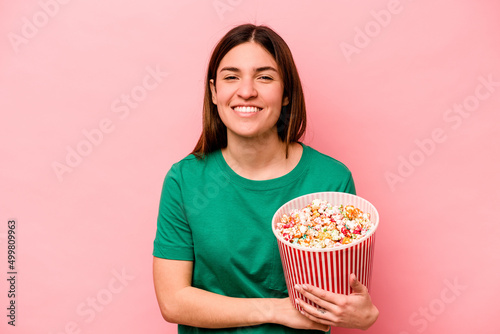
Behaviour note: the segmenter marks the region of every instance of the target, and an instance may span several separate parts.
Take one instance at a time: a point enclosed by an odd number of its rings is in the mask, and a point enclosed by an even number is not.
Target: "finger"
[[[336,326],[335,322],[333,320],[333,314],[326,310],[321,308],[314,307],[310,305],[299,299],[296,299],[296,301],[302,309],[300,313],[312,321],[322,324],[330,326]]]
[[[296,285],[295,287],[298,292],[311,301],[322,307],[331,311],[335,311],[337,305],[344,303],[346,296],[337,294],[306,284]]]
[[[298,303],[305,306],[304,308],[308,310],[310,314],[318,318],[323,318],[334,317],[341,312],[341,308],[337,305],[331,303],[327,301],[321,299],[306,291],[302,291],[301,294],[306,298],[318,306],[312,306],[306,302],[301,299]]]
[[[355,274],[351,273],[349,279],[349,283],[353,291],[353,293],[365,293],[367,292],[367,288],[358,280]]]
[[[330,308],[334,305],[333,304],[328,302],[312,293],[302,288],[299,292],[307,299],[324,309],[331,311],[334,311]],[[322,296],[324,296],[323,293]]]

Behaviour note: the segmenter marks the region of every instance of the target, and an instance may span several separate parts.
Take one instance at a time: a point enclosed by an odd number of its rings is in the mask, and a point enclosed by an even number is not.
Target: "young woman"
[[[268,27],[245,24],[232,29],[217,44],[210,60],[206,80],[202,133],[193,153],[172,166],[165,179],[161,197],[154,251],[153,269],[155,289],[161,312],[166,321],[179,324],[179,333],[308,333],[312,330],[327,331],[332,325],[365,329],[371,326],[378,316],[378,310],[372,303],[366,288],[352,275],[349,279],[354,292],[348,296],[335,294],[310,286],[297,286],[298,291],[322,307],[316,309],[302,302],[303,314],[295,309],[289,299],[276,240],[271,229],[271,217],[281,205],[294,198],[311,192],[328,191],[355,192],[352,175],[343,164],[299,142],[306,125],[305,104],[299,76],[289,49],[281,37]]]

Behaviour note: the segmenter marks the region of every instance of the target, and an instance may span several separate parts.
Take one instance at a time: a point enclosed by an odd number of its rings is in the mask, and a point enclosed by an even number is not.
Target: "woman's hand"
[[[297,301],[304,311],[300,312],[306,317],[314,322],[331,326],[362,329],[367,329],[377,320],[379,312],[377,308],[372,304],[370,296],[366,287],[358,281],[355,275],[351,274],[348,282],[354,291],[349,295],[337,294],[309,285],[296,285],[296,290],[308,299],[322,308],[316,308],[306,303],[300,299]]]
[[[285,298],[281,299],[276,299],[274,303],[274,308],[272,313],[274,318],[271,322],[297,329],[313,329],[317,330],[328,331],[330,327],[329,325],[319,323],[309,319],[305,316],[300,313],[293,305],[289,298]]]

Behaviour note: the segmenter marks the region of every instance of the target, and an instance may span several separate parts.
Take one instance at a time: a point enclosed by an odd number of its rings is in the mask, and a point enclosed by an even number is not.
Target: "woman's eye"
[[[238,78],[235,76],[227,76],[223,78],[226,80],[234,80]]]
[[[263,75],[265,76],[260,76],[260,79],[267,81],[273,80],[273,78],[269,76],[267,76]]]

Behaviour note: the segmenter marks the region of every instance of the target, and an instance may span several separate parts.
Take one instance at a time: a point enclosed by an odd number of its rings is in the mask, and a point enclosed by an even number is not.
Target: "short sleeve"
[[[356,195],[356,191],[354,181],[351,173],[349,171],[349,174],[345,188],[343,192],[348,193],[355,195]]]
[[[191,261],[194,259],[193,250],[193,240],[191,231],[185,213],[183,204],[181,176],[179,172],[179,166],[175,163],[166,175],[163,185],[159,207],[156,236],[154,242],[153,256],[166,259]]]

